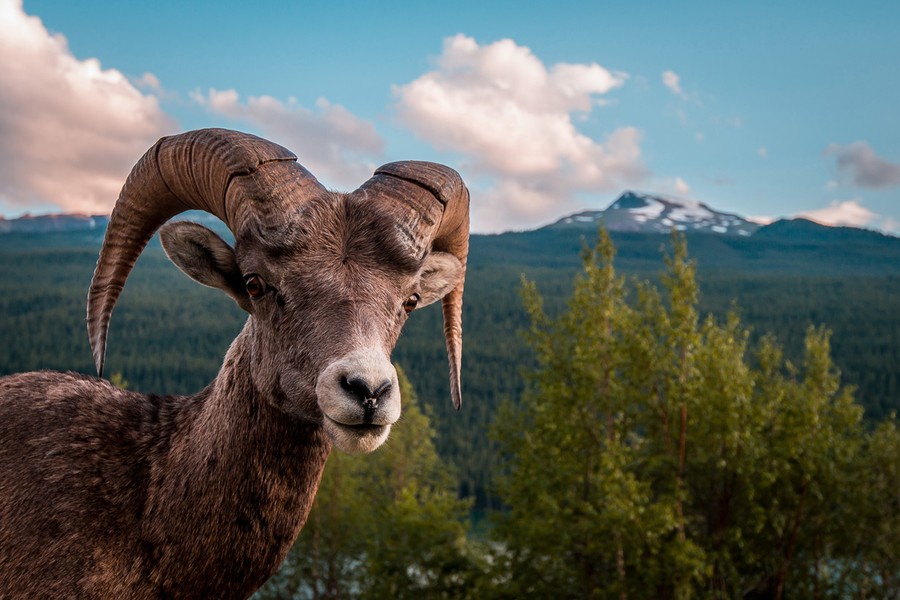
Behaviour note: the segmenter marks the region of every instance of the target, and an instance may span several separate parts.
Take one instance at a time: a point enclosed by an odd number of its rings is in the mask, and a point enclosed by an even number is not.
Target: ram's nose
[[[384,352],[376,349],[361,349],[346,355],[330,364],[320,375],[316,388],[319,405],[326,417],[346,425],[390,425],[400,417],[400,397],[396,371]]]
[[[376,349],[361,349],[346,355],[327,366],[320,375],[316,387],[317,400],[323,415],[323,423],[325,430],[337,447],[349,452],[370,452],[386,440],[392,424],[399,419],[401,402],[396,371],[385,353]]]
[[[340,384],[343,389],[348,392],[359,402],[363,409],[364,413],[363,418],[365,424],[371,424],[380,399],[388,394],[393,389],[393,382],[389,379],[385,379],[377,383],[371,382],[364,377],[354,375],[352,376],[342,376],[340,380]]]

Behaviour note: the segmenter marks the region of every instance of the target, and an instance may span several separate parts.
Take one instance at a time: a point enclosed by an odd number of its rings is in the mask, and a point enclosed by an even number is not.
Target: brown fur
[[[395,232],[392,220],[359,200],[332,193],[307,204],[302,214],[276,231],[259,231],[239,236],[234,252],[239,272],[218,272],[214,279],[233,296],[235,276],[256,272],[275,290],[263,298],[238,302],[252,309],[246,326],[231,346],[217,379],[195,397],[148,396],[115,388],[105,381],[70,373],[37,372],[0,378],[0,598],[245,598],[275,572],[306,520],[330,448],[315,395],[317,375],[333,360],[362,343],[392,350],[406,317],[402,302],[421,287],[422,257],[411,256]]]

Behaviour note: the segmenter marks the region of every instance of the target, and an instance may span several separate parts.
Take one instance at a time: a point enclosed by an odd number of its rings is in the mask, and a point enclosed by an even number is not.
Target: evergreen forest
[[[832,230],[795,221],[763,228],[750,238],[676,237],[545,230],[472,238],[464,315],[464,405],[458,414],[450,404],[439,310],[429,307],[412,316],[393,357],[403,372],[404,416],[385,448],[367,457],[331,456],[309,521],[280,572],[256,595],[260,598],[846,598],[900,598],[900,436],[894,414],[900,402],[900,240],[857,230]],[[112,319],[107,367],[119,383],[144,392],[190,393],[209,383],[246,316],[227,298],[180,275],[155,242],[141,257]],[[43,368],[91,372],[93,368],[84,327],[84,300],[99,246],[97,233],[0,236],[0,374]]]

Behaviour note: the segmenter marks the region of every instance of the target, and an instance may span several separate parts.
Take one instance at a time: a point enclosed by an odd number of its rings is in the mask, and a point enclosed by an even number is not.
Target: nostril
[[[365,380],[359,377],[354,377],[350,378],[342,376],[340,382],[341,387],[352,394],[366,406],[374,406],[381,397],[391,389],[392,385],[391,380],[385,380],[373,390]]]
[[[348,379],[346,376],[341,376],[341,387],[356,397],[360,400],[364,400],[367,398],[372,398],[374,395],[365,380],[357,377]]]
[[[377,399],[381,398],[384,395],[390,390],[392,386],[392,382],[389,380],[384,380],[374,391],[374,397]]]

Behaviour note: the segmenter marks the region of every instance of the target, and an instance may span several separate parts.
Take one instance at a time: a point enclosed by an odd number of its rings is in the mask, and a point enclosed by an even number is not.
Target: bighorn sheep
[[[430,162],[400,162],[384,165],[356,191],[346,194],[328,192],[286,149],[251,135],[211,128],[160,139],[135,165],[114,207],[89,292],[86,320],[97,370],[102,375],[110,316],[130,270],[154,232],[173,216],[191,208],[209,211],[227,224],[235,237],[234,248],[199,224],[172,221],[159,231],[166,253],[181,270],[200,283],[225,291],[249,316],[212,384],[192,397],[161,397],[120,390],[103,380],[72,373],[36,372],[0,378],[0,598],[244,598],[274,574],[304,524],[332,445],[349,452],[370,452],[384,442],[401,409],[396,374],[389,358],[409,311],[442,298],[453,402],[460,405],[461,310],[468,237],[468,192],[456,171]]]

